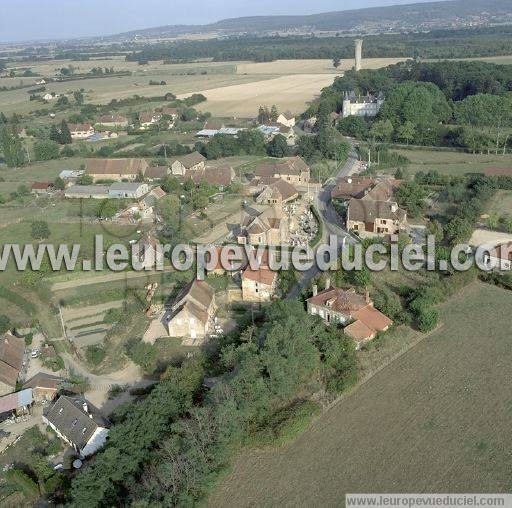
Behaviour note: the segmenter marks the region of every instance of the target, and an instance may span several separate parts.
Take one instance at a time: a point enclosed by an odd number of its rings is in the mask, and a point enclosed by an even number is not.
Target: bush
[[[436,327],[438,323],[439,315],[438,310],[433,308],[431,309],[423,309],[419,312],[418,319],[418,327],[420,331],[424,333],[428,332],[432,330]]]
[[[293,403],[289,406],[281,409],[268,418],[264,426],[252,430],[247,440],[247,444],[257,447],[272,446],[280,446],[294,439],[308,427],[314,417],[321,412],[321,407],[316,403],[309,400],[300,400]]]
[[[10,329],[11,323],[11,322],[8,316],[2,314],[1,316],[0,314],[0,334],[2,334],[6,332]]]
[[[99,346],[95,345],[89,345],[86,350],[86,358],[88,362],[92,365],[96,366],[100,364],[104,360],[105,356],[105,352],[103,348]]]

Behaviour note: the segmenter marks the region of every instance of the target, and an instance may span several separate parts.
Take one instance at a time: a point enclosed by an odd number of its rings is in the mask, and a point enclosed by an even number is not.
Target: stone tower
[[[363,40],[361,39],[356,39],[355,42],[355,71],[357,71],[361,70],[362,64],[362,48]]]

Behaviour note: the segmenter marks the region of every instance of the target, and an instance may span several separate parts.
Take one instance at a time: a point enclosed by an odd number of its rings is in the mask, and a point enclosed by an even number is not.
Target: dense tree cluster
[[[278,414],[281,426],[284,413],[290,419],[304,407],[299,401],[321,385],[337,394],[355,381],[357,372],[353,343],[340,330],[326,327],[318,318],[312,319],[297,301],[271,303],[257,318],[256,327],[249,319],[238,333],[231,333],[221,346],[216,359],[218,382],[210,391],[199,397],[199,388],[204,374],[203,363],[196,357],[185,362],[180,369],[170,367],[161,381],[146,399],[133,405],[112,429],[106,447],[98,454],[93,463],[74,480],[72,488],[72,506],[107,506],[129,501],[142,505],[190,505],[204,497],[215,481],[229,465],[233,453],[240,445],[251,441],[251,436],[265,428]]]

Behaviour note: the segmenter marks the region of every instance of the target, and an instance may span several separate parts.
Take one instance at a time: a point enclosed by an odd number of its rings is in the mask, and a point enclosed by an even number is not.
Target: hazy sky
[[[388,5],[404,4],[430,0],[256,0],[59,0],[0,0],[0,41],[5,42],[44,39],[71,38],[75,37],[112,34],[136,29],[175,24],[203,24],[226,18],[257,15],[275,15],[310,14],[329,11]]]

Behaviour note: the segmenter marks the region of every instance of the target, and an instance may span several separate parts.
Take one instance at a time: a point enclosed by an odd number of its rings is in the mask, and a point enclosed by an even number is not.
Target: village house
[[[51,401],[56,397],[63,380],[62,378],[45,373],[39,372],[23,384],[23,389],[27,389],[29,388],[32,390],[33,398],[35,402]]]
[[[276,295],[278,276],[277,272],[271,270],[265,266],[261,266],[254,271],[249,265],[242,273],[242,297],[244,301],[251,302],[257,302],[268,301]]]
[[[160,113],[152,112],[140,112],[138,117],[139,119],[140,129],[144,130],[149,128],[157,124],[161,120],[162,116]]]
[[[272,140],[279,134],[285,137],[288,146],[294,146],[296,142],[296,134],[293,127],[288,127],[281,124],[276,123],[274,124],[266,124],[258,126],[257,129],[259,131],[265,136],[266,141]]]
[[[50,182],[34,182],[31,186],[31,193],[39,195],[40,194],[48,194],[54,191],[54,184]]]
[[[311,315],[318,315],[328,324],[341,324],[344,328],[344,333],[353,339],[356,344],[356,349],[360,349],[364,344],[376,337],[377,333],[386,331],[394,322],[375,308],[367,292],[363,295],[358,293],[353,289],[345,290],[330,286],[329,280],[324,291],[318,292],[317,286],[313,286],[313,296],[307,300],[307,312]]]
[[[342,111],[342,115],[344,118],[350,116],[362,116],[375,117],[379,111],[384,101],[384,97],[381,92],[377,96],[368,94],[364,96],[356,95],[354,91],[350,92],[345,92],[343,100]]]
[[[84,174],[84,170],[62,170],[59,174],[59,176],[63,181],[66,186],[69,186],[75,184],[80,177]]]
[[[7,331],[0,339],[0,395],[4,395],[15,391],[17,382],[19,381],[21,372],[23,367],[25,348],[25,342],[23,338],[16,337]]]
[[[6,395],[0,397],[0,422],[11,415],[18,416],[26,414],[29,414],[34,401],[32,389],[28,388]]]
[[[505,271],[512,270],[512,242],[500,244],[489,250],[489,252],[484,254],[484,263],[488,268],[492,268],[497,271]]]
[[[310,167],[298,156],[273,164],[264,164],[255,168],[255,177],[260,178],[264,177],[269,178],[280,178],[294,185],[307,184],[310,179]]]
[[[288,218],[280,206],[272,206],[256,216],[247,216],[242,222],[237,240],[239,244],[264,245],[280,245],[288,242],[290,237],[289,222]]]
[[[147,183],[135,182],[119,182],[112,184],[109,188],[108,193],[110,198],[119,199],[138,199],[140,198],[149,192],[149,187]]]
[[[233,168],[229,166],[220,166],[218,167],[207,167],[202,170],[187,170],[185,174],[185,179],[192,179],[198,186],[202,180],[203,181],[210,185],[218,187],[221,191],[229,186],[235,177],[235,172]]]
[[[349,176],[347,177],[342,177],[337,179],[336,183],[331,192],[331,198],[334,199],[350,200],[351,198],[355,198],[359,199],[365,196],[375,184],[375,179],[363,176]]]
[[[70,131],[72,139],[86,139],[94,135],[95,131],[94,127],[88,123],[81,124],[67,124]]]
[[[154,208],[159,200],[168,194],[160,187],[156,187],[150,191],[143,199],[139,201],[139,207],[143,210],[148,210],[152,213]]]
[[[277,181],[267,186],[256,198],[257,203],[272,205],[282,205],[298,198],[299,194],[297,190],[294,186],[283,180],[278,179]]]
[[[168,166],[163,166],[151,166],[147,168],[145,175],[146,179],[150,181],[159,180],[165,179],[171,172],[170,167]]]
[[[139,265],[141,269],[153,269],[159,266],[163,263],[163,251],[160,242],[149,234],[144,234],[139,240],[139,241],[132,246],[132,255],[135,265],[133,266]]]
[[[169,117],[174,121],[178,119],[180,113],[178,108],[167,107],[163,107],[162,109],[161,107],[161,115],[164,116]]]
[[[88,159],[86,163],[85,174],[91,176],[95,182],[99,180],[111,180],[115,181],[128,180],[134,180],[145,174],[148,164],[144,159],[132,158],[120,159]]]
[[[280,113],[276,121],[277,123],[290,128],[295,126],[296,120],[295,122],[295,117],[292,113],[288,112]]]
[[[205,282],[195,279],[182,289],[172,305],[170,314],[167,318],[167,324],[169,336],[174,337],[183,337],[183,345],[200,345],[213,328],[213,319],[217,309],[215,299],[215,290]]]
[[[98,124],[103,127],[116,128],[124,128],[128,127],[128,123],[129,123],[127,118],[121,115],[103,115],[99,117]]]
[[[171,171],[173,175],[179,175],[184,176],[187,171],[195,171],[204,170],[205,166],[206,158],[198,152],[195,151],[191,153],[177,158],[171,165]]]
[[[64,194],[65,198],[76,199],[104,199],[108,198],[109,194],[109,186],[103,185],[71,185],[65,189]]]
[[[407,228],[407,216],[406,211],[400,208],[396,202],[392,201],[385,201],[369,199],[365,198],[359,199],[351,199],[348,204],[347,211],[347,228],[352,231],[356,231],[360,233],[369,233],[379,235],[390,235],[397,234]]]
[[[389,235],[396,234],[407,228],[407,216],[406,211],[400,208],[394,199],[398,181],[393,179],[378,180],[366,177],[351,176],[338,179],[331,193],[331,198],[345,201],[347,208],[347,228],[365,235],[369,233],[373,235]]]
[[[53,429],[61,439],[70,445],[83,458],[90,456],[100,449],[105,443],[109,432],[108,427],[108,422],[84,399],[65,396],[60,396],[52,405],[43,412],[43,421]]]

